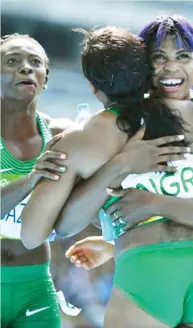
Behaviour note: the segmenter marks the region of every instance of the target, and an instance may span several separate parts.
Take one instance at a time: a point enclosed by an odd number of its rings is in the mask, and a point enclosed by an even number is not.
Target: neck
[[[38,134],[38,129],[36,121],[36,103],[33,101],[29,102],[25,101],[21,101],[2,99],[1,102],[1,133],[4,139],[9,139],[13,137],[17,140],[23,140],[27,138],[30,138]]]
[[[104,108],[117,107],[118,106],[116,102],[113,102],[109,100],[107,100],[107,101],[102,104],[104,104]]]

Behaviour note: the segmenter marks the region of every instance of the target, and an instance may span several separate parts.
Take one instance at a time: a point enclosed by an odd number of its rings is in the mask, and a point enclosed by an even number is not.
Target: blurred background
[[[186,16],[193,24],[193,1],[187,1],[101,1],[93,0],[87,1],[79,0],[75,1],[57,0],[2,0],[1,7],[1,35],[16,33],[28,34],[40,42],[45,49],[50,59],[50,71],[48,89],[44,91],[39,100],[39,109],[53,117],[67,117],[73,119],[77,116],[77,104],[88,103],[92,112],[102,107],[91,93],[88,83],[81,74],[80,62],[81,40],[80,34],[71,30],[75,28],[89,28],[94,26],[117,25],[125,27],[136,33],[150,20],[161,14],[178,14]],[[63,314],[63,328],[101,328],[106,304],[108,300],[112,285],[114,264],[112,260],[105,265],[89,272],[76,268],[65,259],[64,253],[67,248],[76,241],[89,235],[100,235],[100,231],[91,226],[71,239],[52,243],[52,272],[57,290],[62,290],[68,301],[83,309],[79,317],[70,317]]]
[[[92,111],[101,106],[100,104],[91,93],[88,83],[81,74],[80,62],[81,38],[80,34],[71,30],[74,28],[89,28],[94,26],[117,25],[125,27],[136,33],[150,20],[160,14],[181,14],[193,21],[193,1],[127,1],[73,0],[2,0],[2,12],[1,21],[2,35],[16,32],[29,34],[40,42],[47,52],[50,59],[50,72],[48,90],[41,95],[39,102],[39,108],[43,111],[55,117],[71,117],[73,120],[77,113],[77,104],[88,102]]]

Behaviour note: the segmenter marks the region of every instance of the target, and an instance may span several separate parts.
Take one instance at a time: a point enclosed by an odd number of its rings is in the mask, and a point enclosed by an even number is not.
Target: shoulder
[[[52,118],[48,115],[44,113],[40,112],[38,112],[39,116],[45,120],[48,126],[52,132],[53,135],[55,135],[69,128],[71,128],[76,125],[71,119],[67,118]]]
[[[98,113],[92,117],[81,127],[76,125],[68,129],[63,133],[63,137],[56,145],[56,151],[64,151],[68,154],[66,162],[70,165],[74,166],[75,165],[80,174],[83,178],[87,178],[90,174],[90,167],[93,173],[108,161],[120,151],[123,147],[126,141],[127,136],[117,128],[116,124],[116,120],[115,116],[110,113],[105,113],[104,111]],[[79,171],[81,168],[81,172]]]
[[[53,135],[55,135],[68,129],[71,128],[75,127],[76,124],[70,119],[68,118],[52,118],[49,123],[48,125],[50,129],[51,130]]]

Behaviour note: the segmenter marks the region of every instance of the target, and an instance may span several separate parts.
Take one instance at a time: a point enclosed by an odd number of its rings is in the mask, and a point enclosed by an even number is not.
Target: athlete
[[[1,151],[1,213],[2,217],[1,224],[1,267],[1,319],[2,327],[60,327],[61,323],[57,297],[49,271],[50,255],[49,243],[47,242],[33,251],[29,251],[24,248],[20,240],[21,220],[21,212],[27,201],[30,193],[42,177],[56,182],[65,170],[65,153],[51,151],[50,147],[62,137],[59,133],[73,124],[69,119],[52,120],[46,115],[36,111],[37,98],[47,86],[47,82],[49,69],[47,56],[44,50],[38,42],[26,35],[13,34],[1,38],[1,111],[2,119],[1,131],[2,135],[0,143]],[[56,136],[52,140],[52,134]]]
[[[179,115],[178,111],[170,109],[161,101],[149,99],[144,99],[144,95],[150,88],[150,78],[151,68],[144,45],[141,41],[126,31],[112,27],[95,31],[87,35],[82,57],[83,72],[92,85],[93,90],[104,104],[106,110],[98,114],[87,123],[81,131],[69,131],[55,147],[59,150],[63,148],[64,141],[68,151],[73,144],[73,151],[67,158],[68,172],[54,185],[46,181],[40,182],[36,188],[22,214],[22,230],[21,234],[24,245],[29,248],[33,248],[41,244],[51,230],[54,222],[60,214],[63,219],[56,224],[56,230],[63,236],[74,233],[73,225],[79,221],[77,217],[71,223],[64,210],[60,213],[63,205],[66,201],[76,181],[77,177],[88,178],[124,147],[128,137],[132,136],[140,126],[141,118],[145,120],[146,126],[145,139],[160,137],[164,134],[186,134],[186,140],[180,137],[178,138],[179,144],[187,145],[189,140],[185,122]],[[54,206],[47,206],[42,213],[41,225],[37,233],[30,235],[29,231],[34,229],[37,220],[36,217],[41,210],[42,204],[50,203],[52,198],[57,192],[57,200]],[[177,249],[182,247],[188,258],[186,265],[189,265],[191,256],[190,252],[193,242],[188,242],[174,243]],[[144,312],[151,326],[162,327],[162,318],[154,319]],[[129,323],[135,323],[133,318],[128,322],[127,311],[119,319],[122,326]],[[191,172],[192,160],[182,161],[181,168]],[[106,328],[113,325],[109,321],[109,310],[113,308],[110,300],[110,307],[107,313],[105,324]],[[169,226],[161,221],[157,223],[160,233]],[[178,166],[178,171],[172,177],[183,181]],[[119,237],[117,244],[119,249],[118,255],[125,250],[120,247]],[[126,298],[127,307],[132,308],[133,303]],[[145,239],[147,225],[141,228]],[[154,175],[159,179],[165,177],[164,172],[160,175]],[[191,284],[191,277],[187,274],[187,284]],[[118,256],[118,270],[121,266],[120,256]],[[166,246],[166,253],[171,246],[169,241]],[[171,136],[171,142],[178,140]],[[191,187],[188,191],[188,198],[191,194]],[[162,162],[168,161],[163,155]],[[122,266],[122,271],[127,271],[126,267]],[[155,237],[154,243],[160,243]],[[116,125],[115,113],[118,117]],[[144,324],[145,317],[140,321]],[[181,260],[180,253],[177,260]],[[128,187],[128,178],[125,183]],[[174,103],[176,108],[179,103]],[[147,181],[147,175],[143,178]],[[128,168],[125,176],[129,173]],[[158,248],[164,246],[159,244]],[[172,160],[176,159],[175,154]],[[121,277],[120,272],[117,276]],[[159,170],[163,169],[162,165]],[[179,302],[183,303],[184,299]]]
[[[13,34],[1,38],[1,96],[2,100],[1,155],[1,185],[2,189],[1,208],[2,219],[1,224],[1,247],[2,251],[1,258],[1,290],[2,294],[1,311],[1,316],[2,327],[12,326],[16,327],[31,327],[35,325],[39,327],[61,327],[60,316],[56,294],[49,271],[50,255],[50,248],[48,242],[32,251],[27,250],[20,241],[21,219],[21,212],[29,198],[30,193],[41,178],[51,179],[56,183],[65,170],[64,161],[66,156],[64,152],[56,152],[49,149],[61,136],[57,135],[51,142],[52,135],[57,134],[73,125],[69,119],[51,119],[46,115],[36,111],[37,97],[46,89],[49,69],[47,56],[44,50],[38,42],[26,35]],[[138,161],[141,149],[146,149],[149,155],[156,146],[149,149],[149,145],[144,142],[138,154],[133,152],[133,157]],[[152,158],[152,164],[156,164],[156,160]],[[41,216],[35,230],[39,227]],[[49,239],[54,239],[52,233]],[[184,151],[182,146],[180,153]],[[119,164],[121,170],[121,160]]]
[[[181,105],[182,115],[186,115],[186,119],[192,127],[193,120],[192,111],[192,94],[191,90],[192,82],[192,68],[193,28],[189,22],[184,18],[176,16],[174,17],[160,17],[154,21],[150,22],[140,33],[149,49],[153,64],[156,70],[154,76],[155,84],[151,95],[153,98],[156,89],[159,89],[165,99],[175,99],[180,100]],[[128,229],[155,214],[162,216],[168,217],[176,223],[182,223],[192,227],[193,199],[185,199],[152,194],[146,191],[134,189],[129,189],[126,192],[122,190],[115,191],[108,189],[110,195],[123,196],[116,203],[110,206],[106,212],[111,216],[113,221],[119,223],[119,218],[128,224],[124,229]],[[104,241],[102,237],[96,237],[89,237],[73,245],[66,253],[67,257],[70,257],[71,262],[75,262],[77,266],[83,266],[86,270],[102,264],[114,256],[114,246]],[[164,241],[168,239],[173,239],[177,236],[182,239],[191,238],[192,234],[192,230],[170,222],[170,233],[166,230],[162,238]],[[148,239],[146,239],[146,243],[151,241],[153,235],[160,232],[155,225],[152,225]],[[176,42],[175,36],[178,32],[186,43],[181,45],[182,50]],[[130,234],[122,237],[122,242],[125,247],[128,243],[132,242]],[[167,35],[168,31],[173,37],[173,43],[169,37],[163,42],[163,35]],[[177,315],[178,311],[171,311],[171,305],[169,306],[171,317]],[[93,185],[98,182],[102,186],[99,173],[97,181],[93,181]],[[192,318],[188,319],[189,323],[188,326],[192,326]],[[160,305],[160,312],[165,307]],[[140,230],[136,240],[141,236]],[[192,135],[190,132],[190,140],[193,140]],[[160,46],[154,48],[155,43]],[[115,320],[113,314],[111,320]],[[158,35],[158,30],[162,32]],[[133,309],[134,316],[136,311]],[[191,310],[191,302],[189,308]]]

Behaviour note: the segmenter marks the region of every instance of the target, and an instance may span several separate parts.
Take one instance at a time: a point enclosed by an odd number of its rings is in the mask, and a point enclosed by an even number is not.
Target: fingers
[[[187,158],[187,156],[186,155],[188,154],[174,154],[172,155],[164,155],[159,157],[159,161],[160,163],[164,162],[173,161],[182,160]]]
[[[78,254],[75,256],[70,257],[70,262],[75,264],[76,266],[80,268],[81,267],[82,267],[86,270],[88,270],[92,268],[93,266],[93,265],[85,255],[78,255]]]
[[[173,166],[162,165],[161,164],[156,167],[156,171],[164,172],[171,173],[175,173],[176,172],[176,168],[177,167]]]
[[[75,264],[78,267],[82,267],[86,270],[87,270],[91,269],[94,265],[94,256],[92,259],[92,256],[88,257],[87,257],[85,253],[84,253],[80,250],[77,249],[74,245],[68,249],[65,255],[66,257],[70,259],[70,262]]]
[[[122,189],[118,189],[106,188],[107,193],[111,196],[121,197],[125,195],[124,194],[126,193],[126,190]]]
[[[33,171],[37,174],[35,175],[38,176],[42,178],[47,178],[53,180],[59,180],[60,176],[54,173],[50,172],[46,170],[37,170]]]
[[[63,134],[64,133],[60,133],[56,135],[47,143],[46,148],[46,149],[50,149],[54,144],[60,140]]]
[[[64,173],[66,171],[66,167],[64,166],[60,166],[51,162],[45,161],[37,163],[34,167],[35,170],[49,170],[53,171],[57,173],[57,172],[60,173]]]
[[[115,210],[111,215],[111,220],[114,222],[118,220],[122,220],[123,218],[123,213],[119,210]]]
[[[69,248],[66,252],[65,255],[68,259],[69,258],[74,255],[78,254],[78,253],[80,250],[81,249],[77,247],[75,243],[74,245],[73,245],[70,247]]]
[[[38,161],[42,161],[40,162],[50,159],[54,159],[58,160],[56,159],[63,160],[67,158],[65,157],[67,157],[65,153],[53,151],[48,150],[44,152],[41,157],[39,157]]]
[[[159,148],[158,147],[159,155],[168,154],[187,154],[191,153],[191,148],[189,147],[183,147],[167,146],[169,147],[163,147]]]
[[[129,141],[129,144],[132,139],[133,141],[136,140],[142,140],[144,136],[146,128],[146,126],[143,122],[143,124],[140,128],[135,134]]]
[[[148,141],[149,143],[154,145],[159,146],[174,142],[178,142],[184,140],[184,135],[176,135],[174,136],[167,136],[163,137]]]
[[[105,213],[108,215],[112,215],[114,212],[119,211],[121,210],[119,209],[117,204],[115,204],[117,203],[113,204],[109,207],[107,207],[109,208],[105,210]]]
[[[77,254],[70,257],[70,262],[73,263],[74,263],[79,267],[88,262],[88,261],[87,257],[83,254],[79,253],[81,254]]]

